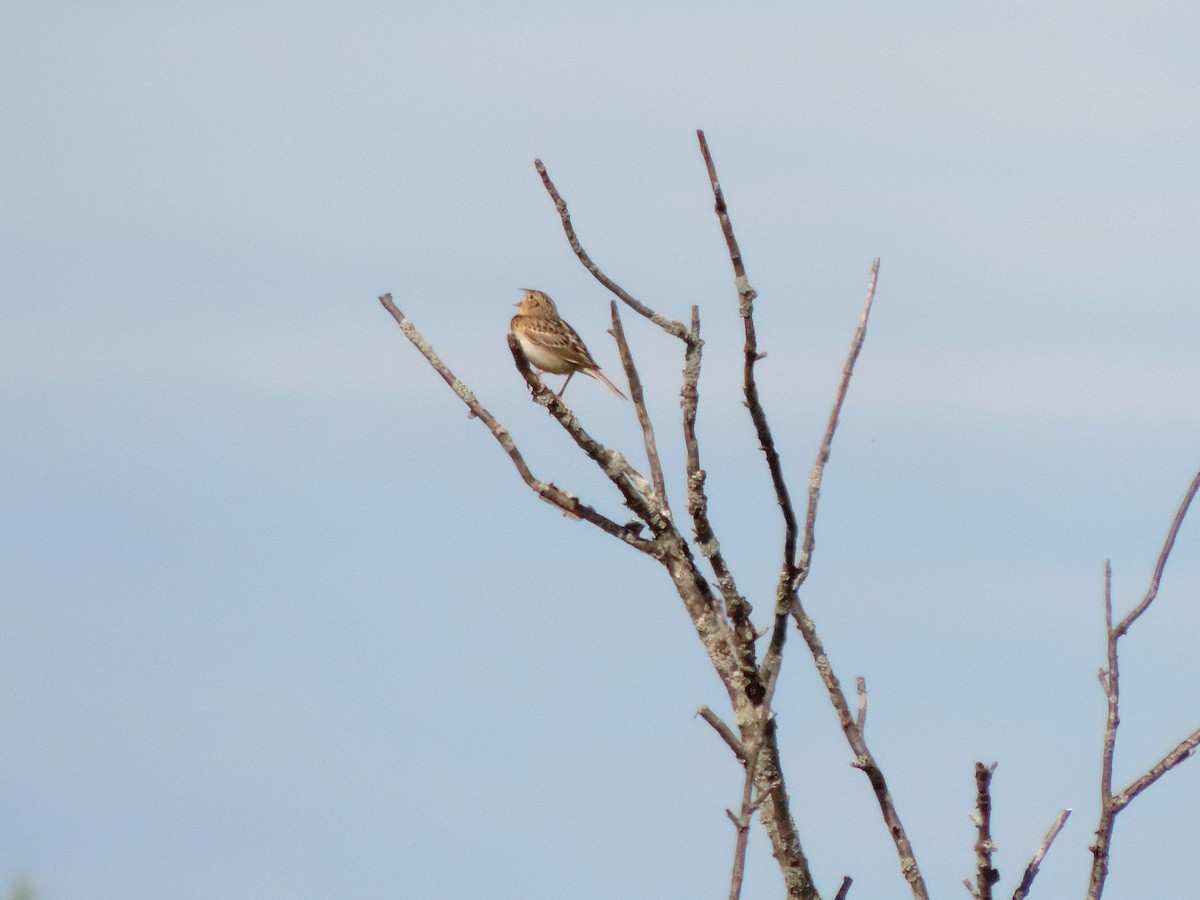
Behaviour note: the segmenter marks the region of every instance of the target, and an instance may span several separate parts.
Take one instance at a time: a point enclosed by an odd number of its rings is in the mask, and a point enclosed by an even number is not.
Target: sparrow
[[[560,317],[555,304],[548,295],[538,290],[523,289],[524,299],[516,304],[519,313],[511,320],[511,329],[528,361],[536,368],[554,374],[566,374],[567,378],[557,395],[561,397],[573,375],[579,371],[601,382],[623,399],[628,399],[601,371],[576,331]]]

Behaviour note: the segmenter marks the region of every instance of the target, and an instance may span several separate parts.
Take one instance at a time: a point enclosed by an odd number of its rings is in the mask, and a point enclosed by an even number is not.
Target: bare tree
[[[738,811],[726,810],[736,830],[729,890],[731,900],[740,897],[749,830],[756,814],[767,833],[790,899],[821,898],[791,812],[772,704],[790,628],[793,623],[811,655],[853,757],[853,765],[866,776],[896,850],[900,872],[916,900],[929,898],[926,885],[882,770],[868,746],[865,731],[868,694],[864,679],[857,678],[857,704],[853,710],[815,627],[798,594],[812,567],[822,479],[856,362],[864,343],[879,276],[879,259],[872,263],[861,313],[809,477],[803,521],[797,515],[756,380],[759,352],[754,317],[755,290],[750,284],[713,159],[703,133],[696,132],[731,265],[743,329],[742,392],[782,517],[782,551],[769,626],[759,632],[751,620],[752,606],[738,588],[709,515],[706,482],[696,430],[703,351],[698,307],[692,306],[687,324],[651,308],[618,285],[589,257],[575,231],[568,209],[540,159],[534,165],[557,211],[568,242],[582,265],[620,302],[680,342],[682,369],[680,386],[681,434],[686,460],[686,510],[692,536],[685,536],[669,501],[653,425],[646,406],[641,379],[627,342],[617,300],[610,302],[612,326],[642,434],[648,476],[630,463],[627,455],[594,439],[566,403],[543,383],[511,334],[508,341],[513,360],[535,403],[541,405],[606,476],[634,518],[623,524],[532,472],[509,432],[453,373],[387,293],[379,299],[408,338],[505,450],[525,483],[545,501],[656,560],[668,574],[727,693],[732,724],[704,704],[697,712],[726,744],[745,773]],[[999,875],[991,865],[990,784],[993,767],[977,766],[977,881],[967,886],[977,898],[990,898]],[[1200,738],[1198,731],[1128,790],[1113,798],[1104,833],[1095,852],[1097,864],[1107,859],[1112,816],[1139,791],[1193,751]],[[1110,693],[1110,733],[1106,741],[1106,778],[1111,778],[1111,748],[1116,726],[1116,640],[1153,599],[1152,594],[1114,631],[1109,608],[1110,653],[1106,688]],[[1027,868],[1014,900],[1026,896],[1041,862],[1070,812],[1063,810]],[[1159,575],[1186,509],[1185,501],[1159,564]],[[845,900],[852,883],[847,875],[836,891],[835,900]]]

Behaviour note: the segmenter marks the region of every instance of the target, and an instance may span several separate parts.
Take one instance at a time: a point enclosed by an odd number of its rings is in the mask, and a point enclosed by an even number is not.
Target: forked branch
[[[1099,674],[1107,705],[1106,724],[1102,747],[1101,790],[1101,808],[1095,842],[1091,848],[1093,859],[1086,900],[1099,900],[1102,894],[1110,860],[1112,839],[1116,816],[1137,796],[1166,773],[1194,754],[1200,743],[1200,728],[1194,731],[1141,776],[1120,792],[1113,793],[1113,768],[1117,736],[1120,720],[1120,676],[1118,647],[1120,639],[1128,633],[1132,624],[1146,612],[1157,596],[1162,577],[1180,529],[1192,502],[1200,488],[1200,473],[1197,473],[1187,489],[1174,518],[1157,560],[1148,589],[1142,600],[1118,623],[1114,624],[1111,563],[1105,562],[1104,601],[1106,632],[1106,667]]]

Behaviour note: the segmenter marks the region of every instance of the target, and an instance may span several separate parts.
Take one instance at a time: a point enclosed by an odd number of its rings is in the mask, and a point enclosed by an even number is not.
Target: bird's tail
[[[625,394],[618,388],[598,369],[586,369],[581,371],[601,382],[613,392],[624,400],[628,400]]]

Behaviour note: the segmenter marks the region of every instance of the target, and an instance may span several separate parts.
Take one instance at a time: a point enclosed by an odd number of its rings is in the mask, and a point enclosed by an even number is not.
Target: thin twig
[[[1200,745],[1200,728],[1199,728],[1182,741],[1149,770],[1113,798],[1115,811],[1120,811],[1134,798],[1170,770],[1192,756]]]
[[[742,743],[727,724],[710,708],[706,705],[701,705],[697,710],[697,714],[707,722],[727,744],[737,758],[739,762],[745,765],[747,761],[746,751]]]
[[[729,900],[739,900],[744,877],[745,861],[750,830],[754,813],[758,810],[766,796],[761,793],[757,799],[752,799],[755,780],[755,762],[758,754],[756,749],[753,755],[756,759],[747,761],[739,814],[735,816],[731,810],[725,810],[728,816],[735,826],[736,834],[734,859],[731,869],[731,880]]]
[[[716,213],[727,247],[734,274],[739,300],[739,313],[743,321],[744,332],[743,355],[743,393],[763,453],[766,459],[770,476],[785,523],[785,535],[784,570],[793,565],[797,532],[797,521],[783,473],[781,460],[758,391],[754,368],[762,356],[759,351],[753,314],[753,304],[757,294],[747,278],[743,257],[733,229],[731,220],[712,156],[703,132],[698,130],[697,135],[713,193]],[[780,583],[785,596],[790,590],[791,578]],[[787,614],[787,606],[783,597],[777,597],[783,613]]]
[[[813,622],[797,598],[792,615],[810,652],[837,716],[844,735],[855,756],[852,765],[866,774],[881,810],[884,822],[897,850],[901,872],[909,884],[916,900],[928,900],[929,896],[912,847],[900,818],[883,773],[868,746],[863,733],[858,729],[851,709]]]
[[[845,876],[839,889],[834,898],[834,900],[846,900],[853,881],[852,876]]]
[[[455,376],[412,323],[395,305],[390,293],[379,298],[383,306],[395,320],[405,335],[477,418],[483,422],[510,458],[524,482],[544,500],[562,511],[571,518],[585,520],[643,552],[654,555],[655,543],[640,537],[637,530],[612,520],[551,483],[542,481],[533,475],[509,432],[477,399],[467,385]]]
[[[1180,529],[1190,506],[1200,487],[1200,471],[1190,484],[1178,509],[1158,558],[1147,592],[1143,599],[1121,622],[1115,629],[1116,637],[1124,635],[1129,629],[1133,622],[1139,618],[1156,598],[1163,573]]]
[[[868,774],[875,765],[865,743],[865,720],[861,727],[849,717],[848,705],[810,617],[805,614],[796,593],[810,571],[814,544],[816,515],[825,466],[828,460],[855,364],[863,346],[877,285],[880,261],[877,257],[873,262],[862,312],[844,367],[843,373],[819,451],[810,476],[804,543],[800,558],[783,571],[791,574],[789,603],[791,616],[796,620],[812,654],[847,737]],[[925,887],[897,813],[880,774],[871,780],[901,859],[902,869],[918,897],[925,896]],[[763,667],[768,672],[782,651],[784,627],[778,616]],[[860,691],[860,711],[865,719],[865,693]],[[859,733],[855,741],[847,729],[856,729]],[[794,551],[794,540],[790,546]]]
[[[809,649],[848,742],[855,755],[854,765],[866,774],[878,801],[884,821],[896,847],[902,872],[917,900],[927,900],[928,893],[911,845],[883,775],[866,742],[864,733],[859,728],[813,622],[796,595],[796,591],[810,570],[814,543],[816,513],[823,473],[855,363],[863,345],[878,278],[879,262],[877,258],[872,265],[863,311],[843,370],[843,374],[819,452],[810,477],[809,505],[806,520],[805,541],[800,560],[791,568],[795,575],[791,586],[790,611]]]
[[[858,709],[855,724],[861,735],[865,732],[865,728],[868,704],[868,695],[866,681],[863,676],[856,677],[856,690],[858,698]]]
[[[613,328],[613,335],[618,345],[620,355],[630,386],[631,397],[643,432],[643,438],[654,488],[662,511],[669,517],[670,513],[662,467],[656,444],[654,430],[646,406],[641,382],[628,344],[623,329],[616,301],[610,301],[610,310]]]
[[[842,377],[828,421],[826,431],[809,479],[809,496],[803,545],[799,559],[796,565],[797,576],[795,584],[796,589],[805,580],[811,567],[811,562],[815,541],[815,524],[824,470],[830,456],[832,442],[840,420],[840,416],[854,368],[864,343],[878,280],[880,261],[877,257],[872,263],[866,295],[859,322],[843,370]]]
[[[990,784],[996,763],[986,767],[982,762],[976,762],[975,767],[975,778],[977,791],[975,821],[977,828],[977,839],[975,844],[976,862],[976,884],[972,894],[979,900],[992,900],[993,896],[992,886],[999,880],[999,873],[992,865],[992,855],[995,848],[990,832],[991,803]]]
[[[1064,826],[1071,813],[1071,809],[1063,809],[1049,830],[1026,869],[1019,885],[1013,896],[1013,900],[1025,900],[1028,894],[1042,862],[1052,844]]]
[[[686,343],[691,341],[692,337],[682,323],[653,310],[629,294],[599,268],[584,249],[573,227],[567,205],[561,196],[540,159],[535,159],[534,164],[544,186],[554,203],[571,248],[585,268],[607,289],[637,312],[668,332]]]

